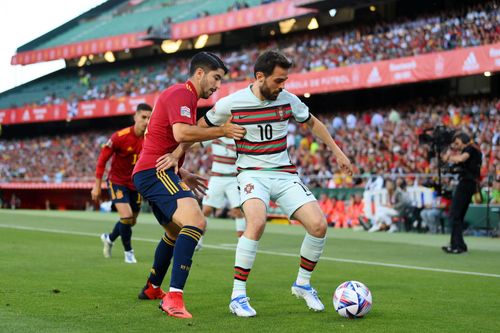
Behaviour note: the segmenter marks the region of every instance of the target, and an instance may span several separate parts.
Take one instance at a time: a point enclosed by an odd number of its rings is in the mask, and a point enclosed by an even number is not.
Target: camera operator
[[[472,144],[469,136],[464,133],[456,133],[453,137],[451,146],[454,151],[459,152],[457,155],[452,155],[449,149],[442,157],[443,162],[447,162],[452,164],[457,167],[459,175],[459,182],[454,193],[450,210],[449,217],[452,227],[450,246],[446,246],[442,247],[443,251],[452,254],[458,254],[467,252],[467,247],[463,238],[464,218],[474,193],[478,190],[481,164],[482,162],[482,153],[476,146]]]

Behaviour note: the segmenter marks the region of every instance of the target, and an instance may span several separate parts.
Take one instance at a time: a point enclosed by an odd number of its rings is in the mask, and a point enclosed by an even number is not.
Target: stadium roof
[[[295,7],[294,2],[290,0],[261,6],[261,0],[245,0],[251,8],[237,11],[227,12],[228,6],[236,1],[200,0],[186,0],[182,1],[170,0],[110,0],[87,12],[46,34],[18,48],[17,53],[13,58],[12,64],[26,64],[46,61],[63,58],[67,59],[74,58],[84,55],[141,47],[152,43],[142,40],[149,28],[160,26],[165,18],[172,18],[171,33],[173,39],[182,39],[195,37],[205,33],[213,33],[232,30],[244,27],[276,21],[309,13],[314,10]],[[200,13],[209,14],[208,17],[198,18]]]

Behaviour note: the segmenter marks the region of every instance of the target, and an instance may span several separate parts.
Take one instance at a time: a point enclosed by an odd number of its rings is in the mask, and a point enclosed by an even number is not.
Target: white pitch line
[[[395,264],[352,259],[347,259],[321,256],[321,260],[358,264],[406,269],[426,271],[456,274],[478,276],[487,277],[500,278],[500,274],[496,274],[476,272],[456,270],[418,266]],[[0,228],[5,228],[30,231],[37,231],[51,233],[84,236],[97,237],[100,235],[94,233],[73,231],[45,228],[40,228],[12,225],[4,224],[0,224]],[[203,247],[212,249],[228,251],[235,251],[234,247],[228,247],[229,244],[220,244],[226,246],[211,245],[203,243]],[[292,257],[297,258],[299,255],[289,253],[261,250],[257,251],[260,253],[279,256]],[[133,240],[148,242],[157,243],[159,239],[154,239],[134,237]]]

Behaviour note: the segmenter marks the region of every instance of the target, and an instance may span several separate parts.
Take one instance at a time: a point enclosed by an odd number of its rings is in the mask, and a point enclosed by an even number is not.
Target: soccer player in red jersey
[[[103,254],[105,258],[111,257],[111,250],[114,242],[120,235],[125,252],[125,263],[137,263],[131,244],[132,228],[136,223],[136,220],[140,210],[141,202],[141,196],[136,190],[131,178],[134,165],[137,161],[143,145],[144,135],[152,110],[151,106],[147,104],[139,104],[134,115],[134,125],[115,132],[101,150],[97,163],[95,177],[96,177],[94,186],[91,192],[92,199],[96,201],[100,199],[102,179],[105,169],[106,164],[112,156],[111,168],[108,175],[108,185],[110,192],[112,201],[117,209],[120,219],[115,225],[113,231],[109,234],[105,233],[101,235],[101,239],[104,245],[103,250]]]
[[[154,262],[147,283],[139,295],[140,299],[162,299],[159,307],[169,315],[180,318],[192,318],[191,314],[184,308],[183,291],[191,267],[194,250],[205,228],[206,222],[192,191],[203,191],[203,179],[192,174],[183,169],[172,168],[156,172],[156,161],[162,156],[175,150],[181,144],[190,146],[193,142],[209,140],[224,136],[235,139],[241,139],[245,133],[243,128],[228,121],[220,127],[202,128],[196,126],[197,116],[197,103],[199,98],[207,99],[220,87],[221,81],[227,70],[223,62],[214,54],[207,52],[199,52],[192,58],[190,66],[190,79],[185,83],[173,85],[161,93],[155,105],[145,136],[144,146],[133,172],[134,184],[143,197],[149,201],[155,216],[166,232],[156,249]],[[173,257],[173,261],[169,291],[164,296],[160,287]],[[183,155],[179,160],[178,166],[182,167]]]

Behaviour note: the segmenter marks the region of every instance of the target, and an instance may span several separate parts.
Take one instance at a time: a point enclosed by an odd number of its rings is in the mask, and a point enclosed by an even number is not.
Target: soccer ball
[[[338,314],[347,318],[359,318],[364,316],[370,311],[372,304],[372,296],[370,291],[364,284],[357,281],[346,281],[338,286],[333,296],[333,305]]]

